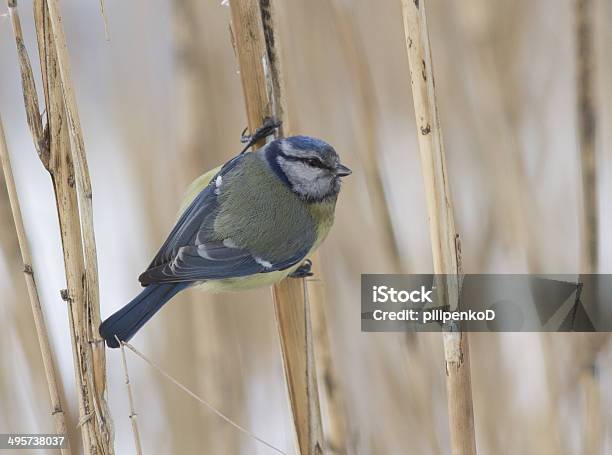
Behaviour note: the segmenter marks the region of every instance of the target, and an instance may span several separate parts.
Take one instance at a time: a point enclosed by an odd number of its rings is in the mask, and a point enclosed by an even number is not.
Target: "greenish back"
[[[243,162],[224,176],[219,189],[219,211],[215,221],[215,233],[225,239],[229,238],[236,244],[271,262],[280,261],[300,251],[309,251],[316,240],[316,227],[312,216],[305,203],[275,176],[259,153],[249,153]]]

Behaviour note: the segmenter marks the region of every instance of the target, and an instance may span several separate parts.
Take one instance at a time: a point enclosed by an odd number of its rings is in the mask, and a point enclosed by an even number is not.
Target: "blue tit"
[[[309,262],[304,260],[324,241],[333,223],[336,202],[341,186],[341,178],[350,175],[352,170],[341,164],[335,149],[322,140],[304,136],[294,136],[273,141],[255,152],[240,154],[222,166],[202,175],[191,184],[179,218],[163,245],[145,272],[140,275],[139,281],[145,288],[137,297],[102,323],[99,331],[109,347],[119,347],[117,340],[127,341],[167,302],[180,291],[195,285],[212,292],[236,291],[271,285],[289,275],[305,276],[309,271]]]

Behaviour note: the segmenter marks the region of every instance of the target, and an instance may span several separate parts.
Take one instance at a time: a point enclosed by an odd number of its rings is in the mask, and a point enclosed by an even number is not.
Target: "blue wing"
[[[139,280],[143,286],[154,283],[193,282],[217,279],[242,277],[254,274],[282,270],[297,264],[304,259],[310,249],[311,244],[277,262],[270,262],[264,258],[255,256],[245,249],[232,244],[232,242],[209,238],[219,206],[214,185],[217,176],[224,175],[239,164],[243,155],[239,155],[226,164],[204,189],[197,196],[180,217],[167,239],[145,272],[139,276]]]
[[[281,262],[270,263],[261,258],[255,257],[244,249],[228,247],[219,242],[211,242],[193,246],[187,246],[179,248],[177,253],[171,262],[149,269],[140,276],[139,280],[144,286],[152,283],[187,282],[194,282],[218,279],[243,277],[254,274],[286,269],[300,262],[306,256],[307,251],[301,252],[292,256]]]

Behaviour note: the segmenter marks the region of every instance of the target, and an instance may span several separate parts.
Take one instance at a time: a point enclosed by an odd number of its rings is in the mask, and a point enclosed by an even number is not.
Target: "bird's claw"
[[[264,121],[262,126],[255,131],[252,135],[245,134],[248,128],[248,127],[243,130],[240,141],[246,145],[241,153],[245,152],[253,145],[259,141],[274,133],[274,131],[282,125],[282,121],[280,121],[270,117],[267,117]]]
[[[311,271],[312,265],[312,261],[308,259],[307,259],[293,272],[289,275],[289,277],[294,278],[304,278],[309,277],[315,275]]]

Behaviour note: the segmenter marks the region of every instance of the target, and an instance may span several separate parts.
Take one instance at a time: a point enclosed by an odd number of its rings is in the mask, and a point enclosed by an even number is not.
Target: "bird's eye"
[[[306,163],[311,166],[316,167],[322,167],[322,163],[317,159],[311,158],[307,159],[306,158]]]

